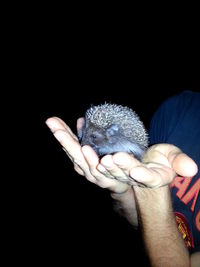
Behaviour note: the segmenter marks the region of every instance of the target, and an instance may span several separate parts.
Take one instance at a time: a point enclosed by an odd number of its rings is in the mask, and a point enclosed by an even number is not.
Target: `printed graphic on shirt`
[[[194,248],[194,242],[192,234],[190,230],[186,219],[184,215],[178,212],[174,212],[176,220],[178,227],[178,229],[182,236],[184,241],[187,248],[190,249],[191,247]]]
[[[191,204],[190,208],[191,212],[194,212],[194,209],[196,204],[200,189],[200,178],[198,178],[194,184],[187,190],[190,185],[190,184],[192,180],[192,176],[191,178],[179,177],[177,176],[171,184],[170,186],[171,188],[175,187],[178,189],[176,193],[176,195],[179,199],[179,200],[186,205],[188,205],[189,201]],[[195,223],[196,228],[200,233],[200,209],[196,214]]]
[[[199,232],[200,232],[200,210],[199,210],[196,217],[195,222],[196,227]]]
[[[197,180],[191,188],[186,192],[191,182],[192,178],[178,177],[177,176],[171,184],[171,188],[175,187],[178,188],[176,195],[181,201],[187,205],[192,199],[193,201],[191,207],[191,211],[194,211],[194,209],[197,199],[200,189],[200,178],[197,179]]]

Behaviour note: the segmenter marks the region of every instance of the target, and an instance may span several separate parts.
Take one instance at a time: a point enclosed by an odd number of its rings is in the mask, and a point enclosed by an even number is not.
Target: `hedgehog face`
[[[82,138],[81,143],[82,147],[84,145],[88,145],[92,147],[98,155],[102,155],[105,148],[106,147],[114,145],[118,140],[119,130],[118,126],[114,125],[109,126],[108,128],[102,129],[90,123],[86,123],[89,125],[86,125]]]

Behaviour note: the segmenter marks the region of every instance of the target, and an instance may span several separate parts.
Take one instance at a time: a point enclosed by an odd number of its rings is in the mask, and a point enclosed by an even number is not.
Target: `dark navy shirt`
[[[183,237],[184,241],[190,252],[200,251],[200,193],[199,195],[200,187],[200,92],[184,91],[183,92],[166,100],[159,108],[154,115],[151,122],[149,132],[151,144],[162,143],[167,143],[172,144],[178,147],[195,161],[198,166],[199,172],[193,177],[189,178],[177,176],[174,180],[171,185],[172,202],[178,228]]]

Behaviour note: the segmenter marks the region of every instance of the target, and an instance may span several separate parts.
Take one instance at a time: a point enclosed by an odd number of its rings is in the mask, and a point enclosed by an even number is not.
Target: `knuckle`
[[[81,166],[82,165],[82,161],[80,159],[74,158],[73,161],[74,164],[78,166]]]
[[[76,165],[74,163],[74,169],[78,174],[83,175],[84,175],[84,173],[82,169]]]
[[[96,178],[97,175],[97,173],[96,169],[92,168],[90,168],[90,171],[91,175],[95,176]]]

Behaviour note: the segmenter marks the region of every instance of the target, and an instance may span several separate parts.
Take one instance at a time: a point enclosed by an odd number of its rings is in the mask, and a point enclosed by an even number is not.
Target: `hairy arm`
[[[142,229],[146,249],[153,267],[159,267],[163,266],[168,267],[195,267],[199,266],[200,262],[200,252],[195,253],[190,257],[187,249],[181,235],[178,230],[172,208],[170,191],[168,186],[161,187],[156,189],[142,188],[134,186],[134,188],[138,209],[140,216],[140,221]]]
[[[129,177],[147,186],[146,187],[142,187],[137,184],[133,186],[139,219],[139,223],[143,231],[144,242],[146,246],[146,249],[153,267],[159,267],[163,266],[168,267],[194,267],[199,266],[200,260],[200,253],[198,252],[190,256],[181,235],[178,230],[176,223],[171,201],[170,189],[168,184],[173,180],[177,173],[186,176],[193,176],[197,171],[197,167],[193,160],[179,150],[178,148],[171,145],[161,144],[152,147],[147,151],[142,164],[131,158],[126,158],[126,156],[119,153],[113,156],[113,162],[120,165],[127,172],[129,169]],[[132,216],[130,216],[132,206],[124,197],[121,201],[122,208],[124,206],[124,213],[129,222],[134,222],[129,219],[134,217],[132,211]],[[111,174],[115,169],[114,165],[109,169]],[[102,159],[102,163],[106,169],[107,167]]]
[[[189,267],[190,265],[189,253],[179,232],[178,231],[171,203],[170,191],[168,186],[164,186],[156,189],[134,187],[141,223],[144,240],[146,248],[148,254],[153,267],[158,267],[162,266],[169,267]]]
[[[115,203],[115,210],[121,215],[126,218],[129,223],[135,228],[139,227],[138,226],[138,218],[136,206],[134,193],[132,188],[130,188],[124,193],[120,193],[122,194],[116,193],[111,193],[111,197],[114,199]]]

